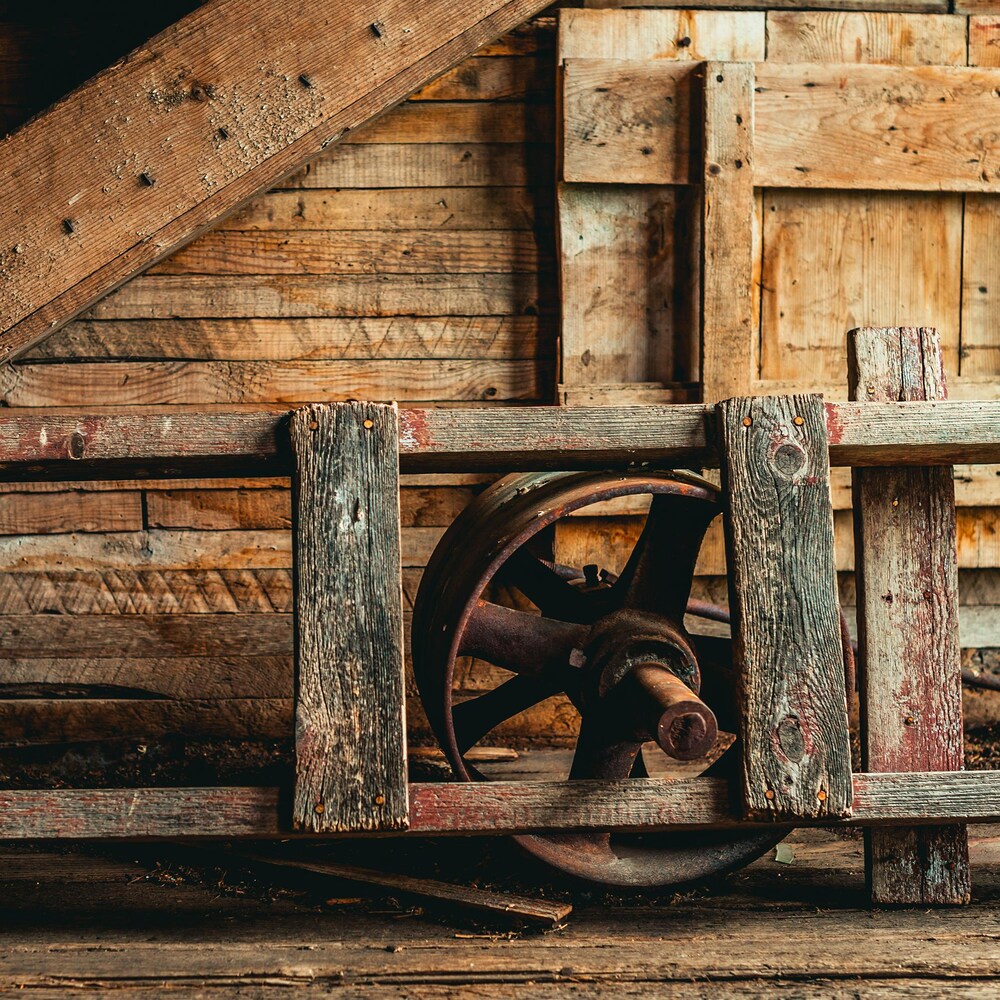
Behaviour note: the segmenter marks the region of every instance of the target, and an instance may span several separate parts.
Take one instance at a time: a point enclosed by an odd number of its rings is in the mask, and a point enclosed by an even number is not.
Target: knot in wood
[[[805,466],[808,458],[804,449],[799,445],[789,440],[777,447],[772,457],[772,465],[776,471],[787,478],[791,478]]]
[[[78,431],[72,434],[68,442],[67,450],[70,458],[76,460],[81,460],[84,456],[86,444],[86,440],[83,434]]]
[[[787,716],[779,725],[777,729],[777,740],[782,752],[788,760],[794,763],[800,762],[805,755],[805,740],[798,719],[793,716]]]

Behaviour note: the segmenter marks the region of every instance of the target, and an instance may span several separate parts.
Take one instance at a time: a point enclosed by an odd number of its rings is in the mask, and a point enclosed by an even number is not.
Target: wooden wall
[[[281,404],[358,397],[427,404],[498,405],[553,402],[557,358],[553,215],[554,18],[543,16],[490,46],[183,250],[113,294],[17,364],[0,370],[0,405],[21,407]],[[274,480],[62,485],[4,490],[0,513],[0,740],[80,740],[115,735],[149,738],[162,734],[282,737],[291,735],[291,593],[288,483]],[[0,103],[9,129],[185,11],[182,1],[140,18],[116,2],[116,20],[65,7],[63,21],[10,9],[0,19]],[[404,583],[409,608],[424,564],[447,524],[482,485],[477,476],[406,478],[402,496]]]
[[[483,51],[142,277],[136,278],[15,365],[0,370],[0,405],[24,407],[252,405],[363,397],[460,406],[555,402],[560,378],[555,208],[555,17],[546,15]],[[291,732],[291,605],[289,499],[286,481],[173,482],[3,488],[0,515],[0,741],[72,741],[116,735],[143,741],[162,735],[288,737]],[[859,195],[845,196],[842,216],[809,196],[776,194],[764,238],[772,249],[764,288],[763,370],[792,378],[803,364],[839,373],[836,340],[855,321],[896,322],[877,255],[855,267],[844,237],[862,245],[872,231],[884,255],[917,235],[941,251],[940,298],[951,310],[941,325],[965,323],[967,360],[979,373],[999,371],[993,306],[975,266],[995,262],[995,218],[971,197],[929,196],[897,218]],[[33,13],[6,8],[0,18],[0,114],[9,129],[196,3],[186,0],[137,13],[116,1],[114,15],[97,18],[72,6]],[[943,47],[960,63],[979,28],[962,16],[943,37],[901,32],[889,15],[816,14],[791,32],[789,16],[757,12],[761,44],[806,46],[817,60],[836,58],[860,30],[890,51],[931,62]],[[971,474],[961,493],[962,584],[967,623],[995,623],[1000,602],[1000,482]],[[605,384],[656,380],[689,383],[698,375],[689,335],[697,313],[676,311],[672,297],[658,314],[671,335],[647,354],[641,334],[613,365],[598,350],[561,374],[604,372],[568,402],[615,400]],[[626,210],[607,220],[625,229],[636,255],[619,262],[643,288],[693,289],[677,247],[690,235],[683,217],[663,225],[663,192],[639,187],[620,193]],[[408,611],[424,564],[445,527],[483,484],[481,477],[406,477],[402,497],[405,599]],[[613,519],[580,518],[557,539],[562,559],[614,566],[640,522],[633,512]],[[572,735],[575,715],[562,703],[530,712],[498,738],[553,740]],[[714,537],[706,549],[696,595],[725,601],[721,547]],[[619,328],[650,316],[625,284],[602,314]],[[459,678],[466,693],[493,685],[497,671],[466,663]],[[853,603],[849,530],[840,526],[843,598]],[[961,257],[961,240],[979,220],[982,254]],[[568,286],[568,320],[597,329]],[[586,249],[608,273],[597,233]],[[411,697],[411,724],[419,740],[424,729]],[[804,333],[806,351],[784,350]],[[813,292],[792,293],[805,276]],[[956,291],[956,266],[968,297]]]

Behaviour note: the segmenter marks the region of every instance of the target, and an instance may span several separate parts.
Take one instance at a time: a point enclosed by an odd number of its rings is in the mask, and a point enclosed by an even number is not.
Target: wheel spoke
[[[585,620],[587,611],[584,595],[565,578],[564,567],[557,567],[538,558],[522,548],[511,557],[498,573],[498,581],[513,586],[538,607],[544,616],[564,621],[576,622]]]
[[[643,530],[614,588],[618,606],[661,614],[681,622],[687,604],[698,553],[709,524],[719,510],[715,504],[675,494],[658,494],[653,497]]]
[[[582,647],[586,640],[588,630],[586,626],[546,618],[480,600],[474,609],[462,637],[459,655],[476,657],[518,674],[561,673],[569,669],[570,655],[573,649]]]
[[[454,706],[452,716],[458,751],[463,754],[491,731],[503,722],[560,692],[562,688],[558,681],[552,678],[543,678],[517,675],[497,687],[475,698]]]
[[[632,771],[641,748],[641,742],[625,737],[618,732],[621,727],[609,726],[606,718],[584,715],[569,777],[570,780],[593,779],[609,780],[629,777]]]

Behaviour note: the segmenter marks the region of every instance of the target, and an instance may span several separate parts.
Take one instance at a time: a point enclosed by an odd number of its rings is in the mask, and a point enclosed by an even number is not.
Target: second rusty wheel
[[[735,696],[728,640],[689,633],[685,623],[696,560],[707,528],[720,511],[717,488],[690,473],[639,470],[622,473],[592,472],[509,475],[485,491],[453,523],[428,563],[414,608],[412,640],[414,670],[427,716],[458,779],[482,779],[463,756],[499,724],[551,697],[564,693],[580,715],[579,735],[568,778],[621,779],[646,775],[642,744],[655,742],[669,755],[682,760],[704,759],[716,743],[717,730],[736,731]],[[646,835],[571,833],[518,836],[519,843],[536,856],[567,873],[606,884],[637,887],[673,885],[734,869],[757,857],[780,839],[780,831],[710,832]],[[652,496],[643,531],[620,574],[597,578],[594,572],[556,565],[532,553],[532,543],[541,531],[559,519],[594,503],[643,494]],[[484,695],[455,704],[453,697],[455,662],[461,656],[475,656],[510,672],[511,677]],[[484,596],[493,582],[502,582],[520,593],[539,613],[495,603]],[[708,771],[729,774],[737,752],[729,750]]]

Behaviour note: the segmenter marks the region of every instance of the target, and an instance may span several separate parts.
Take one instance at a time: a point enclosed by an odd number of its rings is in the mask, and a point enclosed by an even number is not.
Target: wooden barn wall
[[[667,122],[685,120],[688,109],[667,107],[657,86],[640,86],[646,67],[711,59],[783,63],[1000,66],[1000,6],[895,3],[890,10],[650,10],[663,4],[588,0],[585,10],[562,10],[557,57],[562,104],[557,202],[562,296],[560,401],[567,405],[686,401],[699,397],[699,187],[689,183],[683,126],[677,128],[676,149],[658,145]],[[784,392],[795,386],[847,399],[846,330],[859,325],[933,325],[941,331],[947,373],[955,398],[995,397],[1000,389],[1000,327],[994,306],[1000,286],[1000,197],[993,194],[758,189],[754,240],[754,379],[762,392]],[[997,670],[1000,641],[1000,467],[979,466],[956,469],[962,637],[968,667]],[[561,562],[621,566],[642,525],[642,515],[635,502],[617,505],[604,516],[571,518],[556,527],[555,552]],[[843,604],[853,618],[854,562],[849,470],[833,470],[837,549]],[[726,600],[721,526],[715,524],[701,553],[699,586],[720,603]],[[969,719],[999,718],[994,695],[966,697]],[[701,115],[692,98],[690,132],[697,133]]]
[[[403,403],[501,406],[554,401],[557,325],[553,206],[554,17],[542,17],[491,45],[181,251],[114,293],[17,364],[0,370],[0,405],[19,407],[285,404],[351,398],[396,399]],[[279,738],[291,735],[292,660],[290,500],[287,481],[271,480],[92,484],[5,488],[0,511],[0,740],[77,741],[116,735],[147,739],[163,734]],[[195,5],[189,0],[134,20],[122,3],[120,23],[65,6],[59,24],[9,5],[0,19],[0,102],[9,129]],[[406,478],[402,496],[404,590],[408,615],[423,567],[446,526],[483,484],[478,476]],[[423,714],[414,705],[410,720],[419,735]]]
[[[425,404],[502,406],[556,401],[560,372],[555,206],[555,18],[546,15],[492,45],[148,273],[135,279],[0,375],[0,405],[35,407],[250,405],[367,397]],[[54,742],[121,736],[144,741],[166,734],[277,739],[291,735],[291,593],[288,483],[272,480],[5,486],[0,509],[0,730],[3,740]],[[1000,372],[994,312],[974,268],[962,267],[961,242],[979,235],[985,260],[999,265],[993,214],[961,196],[926,196],[899,224],[853,195],[839,208],[797,195],[779,199],[766,239],[786,252],[770,257],[764,308],[773,337],[813,337],[802,353],[765,352],[766,365],[839,364],[833,338],[881,302],[880,292],[848,283],[817,296],[776,296],[797,281],[796,261],[839,231],[841,210],[859,235],[873,231],[886,254],[904,246],[914,231],[939,251],[940,287],[950,310],[942,324],[965,322],[964,344],[978,373]],[[5,9],[0,19],[0,114],[9,129],[195,4],[190,0],[130,18],[94,18],[68,5],[59,18]],[[981,474],[961,490],[962,598],[974,622],[995,621],[1000,600],[1000,489]],[[482,486],[481,477],[405,477],[402,504],[405,606],[409,613],[423,566],[445,527]],[[664,232],[684,234],[682,221],[664,226],[657,193],[640,189],[628,232],[638,252],[631,281],[686,281]],[[614,566],[640,521],[628,508],[607,519],[580,518],[557,539],[563,559]],[[652,354],[655,369],[610,370],[603,383],[664,378],[690,382],[698,372],[685,331],[696,316],[669,320],[669,343]],[[575,715],[565,703],[548,703],[501,731],[497,740],[552,740],[572,736]],[[846,37],[839,14],[806,15],[784,43],[812,46],[811,59],[838,59]],[[1000,62],[1000,17],[961,18],[953,59],[977,50]],[[904,42],[881,14],[868,14],[869,36],[930,62],[944,43],[918,31]],[[713,535],[703,557],[696,595],[725,601],[721,544]],[[496,684],[499,670],[467,662],[458,683],[469,694]],[[853,603],[849,528],[840,524],[843,598]],[[426,734],[411,687],[411,727],[418,741]],[[859,314],[843,315],[838,296],[866,303]],[[628,285],[618,302],[619,318],[630,315]],[[850,518],[842,481],[839,519]],[[592,385],[572,402],[603,395]],[[759,10],[762,36],[770,14]],[[786,12],[773,25],[795,23]]]

